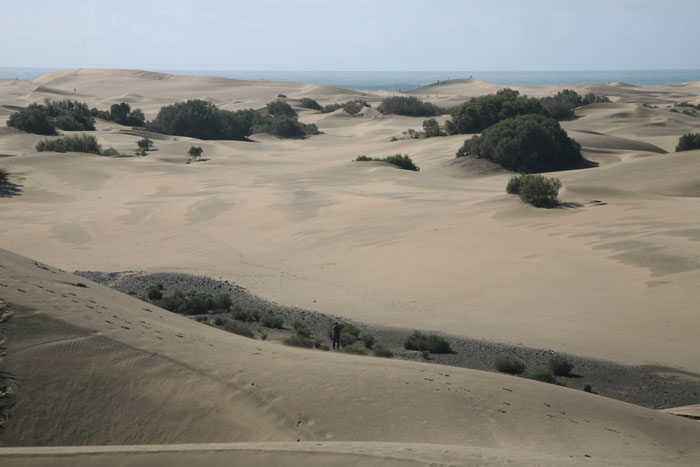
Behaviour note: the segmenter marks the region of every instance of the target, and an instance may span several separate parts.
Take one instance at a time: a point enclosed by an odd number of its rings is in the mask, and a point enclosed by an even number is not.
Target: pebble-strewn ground
[[[643,366],[626,366],[604,361],[566,355],[574,364],[572,377],[557,377],[558,381],[571,388],[582,390],[585,384],[591,384],[594,392],[604,396],[656,409],[696,404],[700,402],[700,375],[666,368]],[[279,305],[254,295],[234,283],[204,277],[171,273],[145,274],[133,271],[113,273],[77,271],[76,274],[93,281],[136,296],[145,300],[145,292],[148,285],[163,284],[165,296],[180,290],[195,290],[211,293],[229,293],[233,302],[233,309],[264,312],[270,311],[283,317],[287,329],[295,319],[303,319],[316,336],[330,343],[327,334],[332,322],[343,319],[332,315]],[[504,355],[511,355],[522,359],[530,369],[546,366],[548,361],[556,352],[546,349],[538,349],[515,346],[454,336],[447,336],[454,353],[450,354],[432,354],[428,361],[441,364],[481,370],[494,371],[495,358]],[[353,322],[360,330],[373,334],[377,342],[393,350],[395,357],[408,360],[422,360],[421,353],[403,350],[402,341],[412,330],[374,326]],[[258,336],[265,332],[270,340],[280,340],[291,334],[290,330],[261,329],[255,322],[243,324]]]

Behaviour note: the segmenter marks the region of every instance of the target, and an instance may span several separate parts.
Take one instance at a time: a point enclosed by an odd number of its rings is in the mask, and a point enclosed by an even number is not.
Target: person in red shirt
[[[332,343],[333,349],[339,349],[340,347],[340,343],[341,327],[337,321],[332,328],[332,333],[331,335],[332,339]]]

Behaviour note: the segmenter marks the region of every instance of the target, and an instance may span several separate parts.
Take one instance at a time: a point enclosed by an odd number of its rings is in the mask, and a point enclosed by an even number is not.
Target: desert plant
[[[438,121],[434,118],[430,118],[423,122],[423,126],[424,134],[426,138],[431,137],[443,136],[446,134],[442,130]]]
[[[295,334],[283,340],[283,343],[287,345],[292,346],[308,348],[314,347],[313,340],[308,337],[297,334]]]
[[[548,366],[549,368],[555,376],[569,376],[573,368],[573,364],[569,360],[563,356],[558,355],[549,359]]]
[[[281,100],[277,100],[271,102],[266,105],[267,112],[271,115],[278,115],[290,117],[296,117],[297,115],[296,111],[286,102]]]
[[[147,151],[152,150],[154,142],[148,138],[144,138],[136,142],[139,149],[143,151]]]
[[[316,100],[309,98],[302,98],[300,102],[300,107],[305,108],[316,110],[322,110],[323,108]]]
[[[586,383],[583,388],[584,392],[592,393],[592,385],[590,383]]]
[[[556,379],[555,379],[551,369],[547,368],[538,368],[521,374],[526,378],[553,384],[556,383]]]
[[[506,188],[506,192],[509,194],[515,194],[519,195],[520,193],[520,189],[523,176],[512,176],[507,184]]]
[[[501,356],[496,359],[495,364],[495,369],[503,373],[512,374],[519,374],[525,371],[525,363],[521,360],[516,357],[508,356]]]
[[[265,332],[262,332],[260,335],[261,340],[267,340],[268,336],[269,335]]]
[[[368,349],[372,349],[375,343],[375,339],[373,335],[372,334],[367,332],[364,332],[360,334],[360,338],[363,342],[366,348]]]
[[[457,153],[457,157],[472,156],[488,159],[499,164],[506,169],[523,173],[542,172],[571,169],[581,167],[584,161],[580,145],[569,137],[556,120],[538,115],[524,115],[504,120],[488,128],[479,136],[474,136],[464,144]]]
[[[102,155],[105,156],[110,157],[119,156],[120,154],[117,150],[112,147],[109,147],[109,148],[103,151],[102,150]]]
[[[16,128],[22,131],[44,135],[53,135],[57,134],[55,124],[46,111],[44,111],[40,105],[36,104],[31,104],[25,109],[12,114],[7,121],[7,126]]]
[[[394,356],[393,352],[389,349],[379,344],[375,344],[372,348],[372,352],[374,356],[385,358],[391,358]]]
[[[397,154],[390,156],[386,157],[382,160],[388,163],[395,165],[400,168],[406,170],[418,171],[421,169],[415,165],[408,155]]]
[[[248,328],[235,321],[229,321],[225,324],[223,329],[229,332],[246,337],[253,339],[255,339],[254,333]]]
[[[519,185],[519,194],[522,201],[537,207],[555,207],[557,203],[558,192],[562,185],[558,179],[554,178],[547,178],[541,175],[521,175]]]
[[[283,319],[279,316],[271,312],[265,312],[260,318],[259,322],[261,326],[270,328],[274,328],[283,329]]]
[[[312,334],[306,322],[300,319],[296,319],[292,324],[293,329],[294,329],[297,335],[305,338],[309,338]]]
[[[428,351],[434,353],[452,353],[451,347],[448,341],[444,338],[440,336],[432,334],[426,334],[416,330],[414,333],[404,339],[404,349],[411,350]]]
[[[150,300],[158,300],[162,299],[163,295],[161,290],[156,286],[150,286],[147,290],[147,298]]]
[[[90,135],[75,135],[49,140],[48,139],[40,142],[36,145],[36,150],[40,152],[44,151],[65,152],[79,152],[101,154],[102,150],[95,137]]]
[[[424,102],[413,96],[394,96],[385,98],[377,108],[382,114],[393,114],[418,117],[429,117],[439,115],[446,112],[438,106],[428,102]]]
[[[254,321],[253,315],[249,312],[249,311],[238,308],[239,309],[234,309],[232,316],[236,320],[245,322]]]
[[[190,160],[195,161],[199,158],[200,159],[203,152],[203,149],[200,147],[191,146],[191,147],[188,152],[188,153]]]
[[[676,152],[700,149],[700,133],[688,133],[681,136],[676,147]]]
[[[367,351],[362,347],[355,342],[350,344],[342,346],[341,347],[340,351],[346,353],[361,355],[367,355]]]

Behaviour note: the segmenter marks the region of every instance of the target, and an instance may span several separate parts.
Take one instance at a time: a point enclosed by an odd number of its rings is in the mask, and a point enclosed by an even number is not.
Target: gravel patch
[[[328,331],[335,321],[350,322],[364,332],[372,333],[378,343],[394,351],[394,358],[432,363],[495,372],[494,365],[496,358],[507,355],[518,357],[525,362],[528,370],[546,366],[550,358],[559,354],[552,349],[538,349],[492,342],[460,336],[441,334],[449,341],[454,352],[450,354],[433,354],[425,361],[420,352],[403,350],[403,339],[414,330],[376,326],[345,319],[339,316],[286,306],[258,297],[235,283],[198,276],[174,273],[159,273],[149,274],[133,271],[107,273],[78,270],[75,274],[146,301],[146,289],[151,285],[162,284],[164,296],[171,295],[177,290],[195,290],[212,294],[227,293],[231,296],[233,304],[232,309],[261,313],[271,312],[283,317],[285,330],[261,328],[257,322],[244,323],[232,320],[232,312],[208,316],[196,316],[197,320],[213,325],[217,317],[234,323],[237,328],[243,327],[259,338],[264,334],[268,340],[281,341],[292,334],[291,324],[296,318],[305,321],[315,337],[330,345]],[[655,409],[683,406],[700,403],[700,374],[658,366],[628,366],[601,360],[565,355],[574,365],[571,376],[557,378],[558,382],[570,388],[582,390],[586,384],[591,384],[593,392],[603,396]]]

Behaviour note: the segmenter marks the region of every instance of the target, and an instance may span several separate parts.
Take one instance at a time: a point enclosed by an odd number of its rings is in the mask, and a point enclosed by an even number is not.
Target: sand
[[[93,284],[87,290],[69,285],[81,279],[40,269],[15,253],[66,270],[183,272],[234,281],[266,299],[376,324],[437,331],[633,364],[656,364],[700,374],[699,251],[700,152],[673,153],[679,135],[700,129],[700,118],[669,112],[664,106],[681,101],[700,102],[700,84],[644,88],[621,84],[567,87],[609,96],[614,103],[588,106],[563,125],[598,168],[553,174],[562,180],[564,208],[544,210],[527,206],[503,191],[510,174],[453,159],[465,136],[413,140],[402,134],[409,128],[420,129],[422,119],[381,115],[369,108],[360,117],[298,109],[301,122],[314,123],[325,133],[302,141],[254,135],[253,142],[198,141],[188,138],[154,137],[156,150],[144,158],[34,152],[40,137],[7,130],[0,133],[1,168],[9,174],[3,189],[0,234],[3,267],[1,297],[19,310],[9,322],[7,371],[25,378],[20,394],[32,394],[32,406],[15,405],[22,424],[5,423],[4,446],[297,442],[305,462],[321,451],[377,458],[406,459],[401,443],[416,444],[410,457],[420,463],[446,463],[479,458],[484,466],[516,458],[534,465],[578,465],[595,455],[597,465],[697,465],[699,427],[694,421],[558,387],[482,372],[299,350],[230,335],[159,310],[145,311],[142,303]],[[385,93],[366,93],[314,85],[179,76],[116,70],[76,70],[49,74],[34,81],[0,80],[0,125],[16,107],[45,99],[75,98],[101,108],[124,100],[153,118],[161,106],[189,98],[206,98],[227,109],[259,108],[282,93],[293,106],[303,96],[325,104],[361,97],[376,107]],[[289,445],[183,448],[192,463],[256,458],[261,448],[271,465]],[[444,106],[499,87],[465,79],[414,92]],[[142,133],[102,120],[95,134],[102,145],[132,155]],[[380,157],[407,153],[422,168],[418,173],[351,161],[359,154]],[[0,459],[35,466],[54,455],[27,448],[19,453],[0,452]],[[73,452],[89,465],[143,454],[106,455],[98,448],[88,455]],[[204,148],[203,162],[185,165],[191,144]],[[529,95],[549,95],[564,87],[518,89]],[[169,450],[153,447],[149,459],[167,459]],[[81,423],[64,424],[56,413]]]

